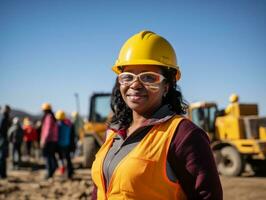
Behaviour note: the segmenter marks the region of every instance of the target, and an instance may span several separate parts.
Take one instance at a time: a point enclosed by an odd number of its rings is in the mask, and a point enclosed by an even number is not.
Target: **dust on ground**
[[[26,167],[19,170],[8,170],[8,178],[5,180],[0,180],[0,199],[15,200],[26,200],[59,199],[66,200],[70,199],[73,200],[77,199],[86,200],[91,198],[92,188],[92,182],[89,169],[82,169],[79,164],[75,164],[75,173],[72,179],[70,180],[56,172],[54,178],[46,180],[44,179],[45,171],[43,166],[35,166],[33,165],[29,168]],[[245,176],[232,178],[232,177],[222,177],[221,178],[224,194],[224,200],[266,200],[266,177]]]

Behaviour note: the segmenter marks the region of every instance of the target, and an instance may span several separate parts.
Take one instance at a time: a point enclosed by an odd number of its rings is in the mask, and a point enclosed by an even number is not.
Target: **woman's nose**
[[[138,77],[132,84],[131,82],[130,88],[134,89],[138,89],[143,87],[142,83],[140,81]]]

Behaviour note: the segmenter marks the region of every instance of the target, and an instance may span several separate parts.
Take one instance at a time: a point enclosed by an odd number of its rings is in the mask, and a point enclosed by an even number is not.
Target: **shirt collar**
[[[170,109],[170,105],[167,104],[162,106],[153,114],[151,118],[144,121],[140,128],[144,128],[144,127],[156,125],[164,122],[168,120],[174,116],[175,114],[175,112]],[[126,131],[123,127],[122,125],[113,123],[109,125],[109,129],[113,130],[113,131],[117,132],[117,134],[123,137],[125,137],[126,133]]]

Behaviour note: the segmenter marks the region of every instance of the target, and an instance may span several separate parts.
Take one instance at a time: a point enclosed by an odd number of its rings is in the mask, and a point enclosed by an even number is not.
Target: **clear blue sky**
[[[241,102],[258,103],[261,115],[266,115],[266,1],[262,0],[203,0],[199,1],[181,0],[120,1],[60,0],[0,0],[0,105],[7,103],[16,108],[36,114],[40,112],[40,105],[47,101],[52,103],[54,110],[63,109],[69,113],[76,109],[74,94],[76,91],[79,95],[82,114],[87,114],[88,108],[88,97],[95,91],[107,92],[111,91],[116,75],[110,70],[125,40],[134,34],[144,29],[149,29],[167,38],[175,49],[182,74],[182,80],[178,83],[187,101],[191,102],[203,100],[216,101],[221,109],[227,105],[229,95],[233,92],[239,93]]]

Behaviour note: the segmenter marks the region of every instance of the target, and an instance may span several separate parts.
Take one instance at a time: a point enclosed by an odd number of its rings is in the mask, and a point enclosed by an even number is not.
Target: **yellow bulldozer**
[[[238,103],[237,98],[231,99],[231,103],[225,111],[219,111],[216,102],[200,102],[189,104],[188,116],[192,121],[207,132],[211,141],[211,147],[213,151],[220,174],[230,176],[238,176],[244,171],[246,164],[249,164],[256,173],[266,171],[266,117],[258,117],[258,104],[246,104]],[[106,129],[106,123],[110,115],[110,93],[94,93],[90,99],[90,105],[88,121],[84,126],[85,133],[83,139],[83,162],[85,167],[91,167],[93,161],[96,153],[99,148],[103,143]]]

